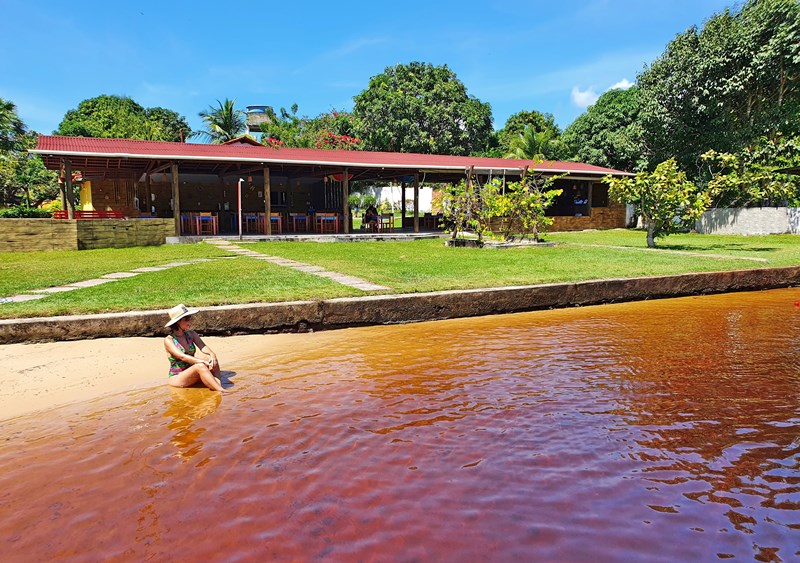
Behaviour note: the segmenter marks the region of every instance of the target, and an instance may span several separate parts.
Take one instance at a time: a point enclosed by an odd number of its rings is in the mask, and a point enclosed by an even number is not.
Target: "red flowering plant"
[[[328,130],[324,130],[320,132],[316,142],[316,148],[332,150],[353,150],[358,149],[362,142],[359,138],[344,134],[340,135]]]
[[[262,143],[266,146],[274,149],[278,149],[285,146],[285,143],[279,139],[274,137],[270,137],[264,136]]]

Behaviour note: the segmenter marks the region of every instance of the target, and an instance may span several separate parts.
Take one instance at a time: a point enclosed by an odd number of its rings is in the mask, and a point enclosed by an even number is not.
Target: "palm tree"
[[[25,126],[23,122],[17,115],[15,103],[0,98],[0,150],[11,150],[16,140],[24,135],[25,131]]]
[[[226,98],[223,103],[217,100],[219,107],[209,106],[208,110],[201,111],[199,114],[204,122],[206,130],[196,132],[191,136],[203,136],[209,140],[214,144],[220,144],[234,139],[242,135],[246,130],[246,114],[241,110],[235,109],[235,100],[230,100]]]
[[[510,149],[504,158],[513,158],[527,160],[535,160],[556,159],[560,158],[562,150],[562,144],[552,129],[545,129],[541,131],[536,131],[532,126],[526,126],[522,133],[512,140],[510,144]]]

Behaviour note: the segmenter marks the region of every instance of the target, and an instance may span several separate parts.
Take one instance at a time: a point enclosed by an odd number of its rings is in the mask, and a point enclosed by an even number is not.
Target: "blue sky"
[[[0,57],[0,97],[13,102],[29,129],[51,134],[66,114],[83,100],[103,94],[126,95],[146,107],[162,106],[184,115],[194,130],[202,127],[198,112],[225,98],[236,99],[238,107],[260,104],[287,108],[296,102],[302,115],[313,116],[332,109],[352,110],[353,97],[368,86],[369,79],[392,65],[414,61],[447,64],[467,87],[468,93],[491,105],[496,129],[514,112],[533,109],[553,114],[559,126],[565,128],[600,94],[616,84],[632,83],[643,67],[662,53],[669,40],[692,25],[701,26],[709,16],[735,4],[722,0],[677,0],[443,1],[259,2],[157,1],[118,2],[100,1],[0,0],[0,34],[5,52]]]

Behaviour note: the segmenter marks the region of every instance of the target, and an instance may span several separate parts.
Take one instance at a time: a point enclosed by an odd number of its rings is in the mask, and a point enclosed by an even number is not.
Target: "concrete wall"
[[[775,234],[800,234],[800,209],[783,207],[763,207],[759,208],[722,208],[708,210],[696,223],[695,228],[699,233],[710,234],[752,235]]]
[[[164,244],[167,236],[174,236],[174,221],[170,219],[95,220],[11,219],[0,219],[0,251],[14,252],[92,249],[114,247],[150,246]]]

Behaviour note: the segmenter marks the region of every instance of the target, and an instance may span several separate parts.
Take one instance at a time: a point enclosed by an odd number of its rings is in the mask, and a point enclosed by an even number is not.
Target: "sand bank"
[[[67,403],[89,400],[109,394],[133,389],[167,385],[168,362],[161,337],[129,337],[63,342],[0,345],[0,354],[5,372],[0,390],[0,421]],[[296,348],[303,337],[308,341],[310,335],[278,334],[274,335],[250,335],[227,337],[204,337],[205,342],[217,353],[223,369],[242,364],[248,357],[262,356],[270,350]]]

